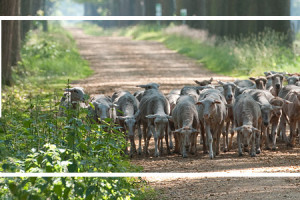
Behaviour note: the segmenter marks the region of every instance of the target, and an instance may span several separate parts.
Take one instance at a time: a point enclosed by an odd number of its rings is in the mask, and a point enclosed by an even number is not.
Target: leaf
[[[68,186],[67,188],[65,188],[63,196],[63,199],[67,200],[68,198],[69,200],[68,196],[69,198],[69,194],[71,190]]]
[[[54,185],[54,191],[58,197],[61,197],[62,195],[62,185],[60,184],[58,185]]]
[[[67,166],[68,170],[68,172],[77,172],[78,167],[76,163],[72,163],[74,164],[71,164]]]
[[[97,188],[94,186],[89,186],[86,191],[86,197],[87,199],[91,199],[92,195],[92,192]],[[90,198],[88,197],[91,196]]]
[[[12,194],[16,196],[17,194],[18,193],[16,184],[14,182],[10,182],[8,185],[9,188]]]

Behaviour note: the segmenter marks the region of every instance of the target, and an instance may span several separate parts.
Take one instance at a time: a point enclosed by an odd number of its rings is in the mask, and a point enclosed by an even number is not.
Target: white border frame
[[[233,177],[238,177],[243,178],[247,177],[258,178],[267,177],[271,178],[284,177],[300,177],[300,173],[270,173],[248,172],[213,172],[191,173],[123,173],[4,173],[0,172],[0,178],[15,177],[152,177],[159,178],[157,177],[174,178],[210,178]],[[171,20],[235,20],[300,20],[300,16],[0,16],[0,67],[2,64],[2,56],[1,52],[2,48],[2,20],[57,20],[61,21],[76,20],[126,20],[141,21],[158,20],[162,21]],[[1,66],[0,77],[0,118],[1,116],[1,106],[2,98],[1,91],[2,87],[1,83],[2,83],[1,77],[2,68]]]

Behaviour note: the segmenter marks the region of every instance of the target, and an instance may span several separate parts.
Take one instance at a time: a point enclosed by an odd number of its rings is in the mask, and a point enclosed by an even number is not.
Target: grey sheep
[[[114,122],[115,122],[116,116],[115,107],[118,105],[113,104],[111,98],[107,96],[103,95],[98,95],[94,97],[93,98],[91,104],[93,104],[93,108],[91,105],[88,107],[88,117],[92,123],[94,122],[99,123],[104,120],[108,118],[112,119],[113,121]],[[100,118],[100,122],[99,120]]]
[[[219,90],[213,89],[206,89],[201,92],[199,100],[196,104],[198,105],[198,116],[199,116],[201,132],[205,130],[202,130],[205,128],[206,135],[209,147],[209,155],[210,159],[212,159],[219,154],[219,146],[220,136],[223,129],[224,123],[227,117],[226,100],[223,95]],[[202,139],[205,141],[205,138]]]
[[[241,94],[236,100],[233,110],[234,110],[234,122],[236,126],[235,130],[237,131],[237,135],[238,151],[239,156],[242,156],[242,144],[243,142],[245,152],[246,151],[250,151],[248,149],[249,141],[251,141],[251,151],[249,152],[251,156],[252,157],[256,156],[256,149],[259,149],[259,142],[258,144],[257,142],[255,146],[256,137],[260,137],[259,132],[260,134],[260,129],[262,121],[261,112],[259,104],[253,99],[251,95],[247,94]]]
[[[262,90],[266,89],[266,87],[267,79],[264,77],[260,77],[256,78],[254,77],[250,77],[249,79],[255,82],[256,86],[257,89],[261,89]]]
[[[123,131],[126,138],[126,141],[130,140],[130,145],[131,143],[130,150],[130,156],[132,157],[133,155],[136,151],[136,147],[134,139],[136,124],[136,119],[138,112],[138,101],[130,92],[126,91],[118,91],[120,92],[115,92],[113,95],[114,99],[113,103],[117,105],[116,110],[117,108],[117,120],[122,128],[122,132]],[[127,148],[126,146],[125,153],[127,153]]]
[[[199,122],[197,108],[195,104],[196,103],[193,97],[186,95],[184,95],[179,98],[175,107],[173,111],[172,112],[172,120],[174,121],[175,129],[174,133],[175,141],[175,152],[181,152],[183,157],[186,158],[187,156],[187,149],[191,149],[189,150],[192,154],[196,153],[196,139],[199,132]]]
[[[232,82],[226,82],[218,81],[219,84],[222,85],[223,90],[223,94],[225,98],[228,105],[232,105],[230,106],[228,106],[228,113],[226,121],[226,126],[224,130],[222,131],[223,135],[223,142],[224,152],[226,152],[232,148],[233,139],[234,133],[233,128],[234,130],[234,125],[233,118],[234,120],[233,113],[233,105],[235,101],[235,96],[234,96],[236,88],[239,87]],[[228,140],[229,128],[229,127],[231,123],[231,128],[230,132],[231,134],[230,141]]]
[[[280,122],[280,129],[285,140],[288,146],[294,146],[295,141],[294,141],[296,133],[296,127],[298,123],[298,130],[300,127],[300,114],[299,116],[300,108],[300,87],[292,85],[287,85],[286,87],[282,88],[282,89],[279,93],[279,97],[280,97],[292,103],[282,105],[284,106],[282,110],[283,112]],[[288,122],[290,126],[290,135],[288,140],[285,132],[286,128],[286,123]],[[300,140],[299,138],[299,142],[300,144]]]
[[[141,152],[141,137],[142,135],[140,127],[141,123],[143,126],[143,133],[145,145],[145,151],[148,155],[148,150],[149,142],[151,138],[152,134],[153,134],[155,142],[155,155],[156,157],[163,153],[163,137],[165,136],[166,143],[167,147],[167,152],[170,153],[170,150],[168,142],[168,122],[170,118],[169,114],[170,112],[170,106],[167,100],[163,94],[159,90],[155,89],[149,89],[145,91],[145,92],[141,100],[139,107],[140,112],[137,117],[138,126],[139,130],[139,152]],[[160,148],[160,152],[158,152],[158,148]]]
[[[83,88],[79,87],[75,87],[71,88],[66,88],[62,98],[61,98],[60,102],[58,115],[61,116],[62,116],[65,114],[65,110],[72,109],[70,110],[75,110],[80,106],[80,102],[86,101],[85,100],[85,93]]]

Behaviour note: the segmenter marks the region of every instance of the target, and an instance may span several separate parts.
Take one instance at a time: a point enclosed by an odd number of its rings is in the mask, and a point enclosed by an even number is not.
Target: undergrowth
[[[257,35],[253,35],[237,38],[236,40],[225,38],[220,38],[209,34],[204,30],[199,30],[190,28],[184,25],[179,26],[172,24],[168,26],[164,25],[138,25],[125,28],[115,29],[104,29],[95,25],[92,26],[87,23],[82,27],[86,30],[94,29],[94,35],[106,35],[113,31],[119,35],[128,36],[138,40],[154,40],[164,43],[168,48],[176,51],[179,53],[195,59],[200,63],[203,63],[205,67],[214,72],[220,74],[239,77],[256,76],[263,75],[263,72],[272,70],[275,71],[286,71],[292,73],[299,72],[300,57],[295,52],[293,48],[290,48],[283,44],[286,40],[286,36],[277,32],[267,29]],[[85,31],[88,35],[91,31]]]
[[[87,109],[81,108],[74,110],[65,110],[65,116],[58,115],[60,98],[62,97],[64,88],[70,87],[67,80],[73,80],[86,77],[92,73],[87,62],[82,59],[77,51],[75,42],[69,34],[61,28],[53,26],[47,34],[37,30],[29,32],[21,54],[22,59],[14,72],[15,85],[11,87],[5,87],[2,91],[2,116],[0,120],[0,172],[31,172],[35,173],[44,172],[53,172],[57,173],[66,172],[139,172],[141,168],[131,165],[128,158],[123,152],[126,144],[124,137],[115,124],[108,118],[105,123],[97,124],[87,120]],[[148,189],[144,181],[137,178],[89,178],[77,177],[73,178],[61,177],[33,177],[19,177],[15,178],[0,178],[0,199],[131,199],[140,198]]]

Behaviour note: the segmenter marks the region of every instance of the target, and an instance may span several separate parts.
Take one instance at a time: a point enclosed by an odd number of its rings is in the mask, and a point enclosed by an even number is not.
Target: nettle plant
[[[33,95],[34,91],[28,95],[27,90],[12,88],[6,91],[2,99],[2,117],[0,121],[0,171],[5,172],[122,172],[128,172],[139,171],[139,168],[131,166],[126,156],[123,152],[127,144],[123,135],[111,119],[106,119],[102,124],[92,123],[87,119],[88,109],[78,107],[75,109],[64,108],[65,116],[58,116],[60,95],[55,91],[52,95],[40,90],[38,95]],[[21,199],[42,199],[43,195],[55,199],[69,199],[70,197],[78,199],[82,198],[87,199],[94,197],[105,199],[112,199],[131,197],[138,192],[132,187],[133,179],[119,178],[120,179],[86,178],[13,178],[9,179],[1,179],[0,184],[0,197],[7,197],[10,195],[16,198]],[[123,192],[121,185],[124,185],[125,189]],[[95,181],[90,184],[90,180]]]

